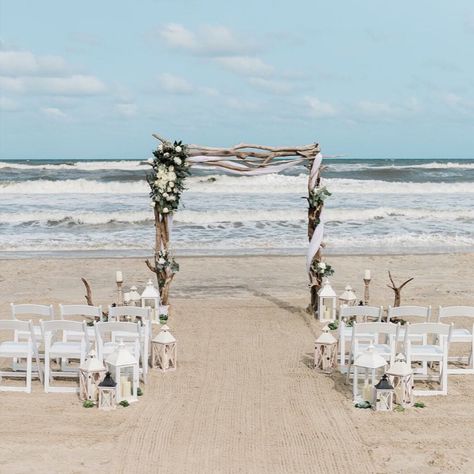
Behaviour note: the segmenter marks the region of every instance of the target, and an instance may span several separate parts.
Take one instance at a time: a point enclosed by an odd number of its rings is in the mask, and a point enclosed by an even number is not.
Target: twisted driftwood
[[[402,283],[401,285],[397,287],[393,279],[390,271],[388,271],[389,278],[391,282],[391,285],[388,284],[386,285],[394,291],[394,307],[399,307],[401,304],[401,290],[410,282],[415,278],[413,277],[411,278]]]

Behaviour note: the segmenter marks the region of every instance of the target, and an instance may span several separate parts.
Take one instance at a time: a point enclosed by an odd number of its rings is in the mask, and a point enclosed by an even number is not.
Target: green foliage
[[[331,265],[328,264],[324,262],[319,262],[315,260],[312,261],[311,268],[310,267],[311,272],[321,277],[322,278],[331,276],[334,274],[334,270]]]
[[[367,401],[362,401],[364,402],[359,402],[355,404],[355,407],[358,408],[364,409],[368,409],[372,407],[371,403]]]
[[[123,400],[119,402],[119,406],[120,405],[123,407],[128,407],[130,405],[128,401],[127,400]]]
[[[316,187],[310,192],[308,197],[307,199],[310,206],[311,207],[316,208],[322,205],[326,199],[328,197],[332,195],[327,189],[325,185],[320,187]]]
[[[405,408],[400,405],[396,405],[393,410],[393,411],[398,412],[404,412],[405,410]]]
[[[157,208],[161,215],[171,214],[178,209],[181,193],[185,188],[184,184],[185,180],[189,174],[189,166],[187,162],[187,147],[180,142],[175,141],[173,144],[167,142],[161,145],[153,152],[154,158],[148,161],[152,168],[152,172],[147,175],[147,181],[151,189],[150,194],[152,201],[152,206]]]
[[[331,322],[327,325],[329,329],[330,330],[337,330],[339,325],[339,321],[335,320],[337,321],[333,321]]]
[[[423,402],[415,402],[414,405],[415,408],[425,408],[426,406],[427,405]]]
[[[92,408],[96,405],[95,404],[92,400],[85,400],[83,403],[83,407],[86,408]]]
[[[139,386],[137,389],[137,396],[141,396],[143,395],[143,391]]]

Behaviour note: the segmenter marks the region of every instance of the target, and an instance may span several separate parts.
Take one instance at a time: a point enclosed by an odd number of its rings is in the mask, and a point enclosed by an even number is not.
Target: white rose
[[[160,258],[158,261],[158,262],[160,265],[164,265],[166,262],[167,261],[163,258]]]
[[[175,184],[174,181],[170,181],[169,183],[169,187],[173,188]]]
[[[150,164],[153,164],[154,163],[154,159],[153,158],[150,158],[146,161]]]
[[[166,214],[167,213],[169,213],[169,209],[166,207],[164,208],[163,208],[162,212]]]
[[[177,165],[181,165],[182,162],[180,158],[178,157],[176,157],[175,156],[174,161]]]
[[[168,168],[169,171],[174,171],[174,169],[173,165],[169,165]]]
[[[326,264],[324,262],[320,262],[319,264],[318,262],[318,267],[323,270],[326,269]]]
[[[156,180],[155,180],[154,184],[156,185],[154,186],[159,186],[161,181],[158,179]]]
[[[175,149],[176,152],[179,153],[183,150],[182,149],[180,146],[176,146]]]
[[[163,197],[168,198],[169,194],[168,196],[168,193],[164,192],[166,193],[163,193]]]
[[[176,197],[174,196],[169,196],[168,200],[171,201],[175,201],[176,199]]]
[[[165,158],[168,158],[170,156],[168,152],[165,152],[164,155]]]
[[[151,201],[150,204],[151,207],[155,207],[156,206],[156,202],[155,201]]]
[[[161,144],[158,145],[158,150],[161,151],[163,150],[163,145]]]

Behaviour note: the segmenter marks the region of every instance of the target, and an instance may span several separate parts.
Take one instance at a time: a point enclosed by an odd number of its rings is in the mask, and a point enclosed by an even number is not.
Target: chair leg
[[[26,380],[26,391],[27,393],[31,393],[32,370],[32,356],[31,351],[28,355],[27,361]]]
[[[49,353],[45,352],[44,365],[44,390],[47,394],[49,390],[51,373],[50,368],[50,362]]]

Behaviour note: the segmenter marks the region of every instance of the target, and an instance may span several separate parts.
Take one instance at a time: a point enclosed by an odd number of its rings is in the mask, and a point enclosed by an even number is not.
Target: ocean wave
[[[51,227],[56,226],[86,225],[129,224],[150,224],[154,221],[152,211],[130,211],[98,212],[64,211],[47,211],[0,213],[0,224],[15,225],[39,225]],[[384,220],[393,221],[422,219],[426,222],[437,221],[456,221],[460,220],[474,222],[474,209],[448,210],[380,207],[372,209],[340,208],[325,208],[325,221],[329,224],[335,222],[364,222],[374,220]],[[199,225],[203,226],[226,223],[250,223],[269,222],[306,223],[307,215],[307,210],[303,207],[299,209],[265,209],[248,211],[248,209],[218,210],[206,211],[180,210],[175,214],[174,221],[176,225]]]
[[[87,161],[64,163],[32,163],[0,162],[0,169],[38,170],[82,170],[86,171],[107,170],[124,170],[128,171],[143,170],[148,170],[151,168],[143,161],[122,160],[118,161]]]
[[[304,196],[307,191],[307,175],[301,174],[297,176],[277,175],[270,175],[246,177],[237,177],[221,175],[206,177],[190,177],[186,182],[189,192],[201,193],[236,194],[297,194]],[[80,178],[54,181],[41,179],[24,182],[5,182],[0,184],[0,193],[23,194],[143,194],[148,193],[149,189],[146,181],[128,181],[120,182],[116,181],[104,182]],[[461,193],[474,193],[474,184],[469,182],[445,183],[425,182],[421,183],[411,182],[393,182],[377,180],[364,180],[333,178],[323,179],[322,184],[327,185],[330,191],[339,194],[446,194]]]

